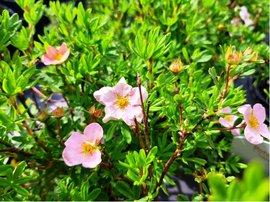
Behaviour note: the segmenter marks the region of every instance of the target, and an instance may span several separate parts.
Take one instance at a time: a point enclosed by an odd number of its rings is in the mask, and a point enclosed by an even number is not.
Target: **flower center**
[[[126,97],[118,96],[117,99],[116,104],[115,102],[116,106],[117,106],[121,109],[123,110],[124,109],[128,106],[129,103],[127,95]]]
[[[83,153],[86,155],[91,155],[96,149],[95,145],[91,145],[90,143],[86,142],[83,143],[81,148]]]
[[[254,116],[253,113],[251,113],[248,121],[250,127],[254,128],[254,129],[258,128],[259,124],[260,125],[258,121],[257,117]]]
[[[57,54],[54,58],[54,59],[59,61],[60,60],[62,59],[63,55],[59,53],[60,54]]]
[[[229,115],[224,117],[227,122],[231,122],[232,120],[232,116]]]

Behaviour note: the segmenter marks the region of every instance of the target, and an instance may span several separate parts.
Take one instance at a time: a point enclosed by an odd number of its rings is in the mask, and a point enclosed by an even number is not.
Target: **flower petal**
[[[131,86],[125,83],[119,82],[116,84],[117,85],[113,87],[113,92],[118,95],[121,96],[125,97],[125,96],[129,95],[130,92],[132,88]]]
[[[103,87],[99,90],[94,92],[94,96],[97,101],[104,105],[112,105],[116,102],[117,98],[116,94],[113,92],[113,88],[111,87]]]
[[[98,150],[96,150],[96,151],[87,157],[86,157],[82,163],[82,166],[88,168],[94,168],[102,161],[101,156],[101,152]]]
[[[89,124],[89,125],[85,127],[84,132],[84,136],[85,136],[84,138],[88,140],[86,141],[90,141],[90,142],[95,144],[99,144],[103,136],[103,130],[101,126],[97,123],[93,123]]]
[[[110,120],[117,120],[122,118],[123,116],[124,111],[115,107],[116,106],[113,105],[109,106],[105,106],[104,112],[105,110],[105,117],[103,118],[103,122],[105,123],[109,121]]]
[[[219,122],[222,126],[227,127],[231,127],[231,125],[229,125],[228,121],[224,118],[220,117],[219,120]]]
[[[270,130],[269,132],[268,128],[266,124],[261,124],[258,128],[258,132],[263,136],[268,139],[270,139]]]
[[[134,87],[134,89],[133,87],[130,93],[130,101],[132,105],[141,105],[141,102],[139,89],[138,87]],[[145,101],[147,99],[148,95],[148,93],[145,87],[141,86],[141,89],[143,101]]]
[[[238,112],[242,113],[242,114],[246,113],[244,112],[248,110],[251,111],[252,110],[251,105],[247,104],[246,104],[244,105],[243,105],[238,108]]]
[[[73,147],[77,147],[77,145],[82,145],[83,141],[84,141],[83,136],[83,135],[77,132],[73,132],[71,136],[69,137],[65,143],[65,146],[75,148]]]
[[[241,135],[240,134],[240,129],[234,129],[232,130],[231,131],[232,135],[237,136]]]
[[[224,108],[223,108],[219,110],[219,113],[228,114],[232,113],[231,112],[231,108],[229,106]]]
[[[66,147],[63,151],[62,156],[64,161],[66,165],[71,166],[77,165],[82,163],[84,159],[84,154],[78,149],[77,149],[70,147]]]
[[[261,144],[263,142],[263,138],[256,132],[249,127],[247,126],[244,131],[245,138],[248,139],[246,140],[253,144]]]
[[[265,121],[266,117],[266,112],[264,107],[259,103],[258,103],[254,105],[253,108],[253,113],[255,117],[256,117],[259,122],[259,123],[263,123]]]

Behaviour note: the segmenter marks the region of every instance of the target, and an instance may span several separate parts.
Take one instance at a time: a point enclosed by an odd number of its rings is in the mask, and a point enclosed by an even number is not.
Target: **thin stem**
[[[57,134],[59,139],[62,146],[64,146],[64,144],[61,134],[61,129],[60,118],[57,118],[57,122],[56,120],[57,124]]]
[[[199,184],[199,190],[200,194],[203,194],[203,190],[202,183],[201,181]]]
[[[141,131],[139,127],[139,125],[137,121],[136,116],[134,120],[135,122],[135,129],[138,136],[141,148],[143,148],[145,151],[145,146],[142,138]]]
[[[174,153],[166,163],[164,167],[163,168],[162,173],[158,182],[156,186],[156,189],[161,186],[161,185],[163,182],[163,180],[168,170],[172,164],[176,159],[178,157],[181,155],[182,150],[184,143],[188,137],[188,136],[192,134],[196,131],[198,127],[204,120],[208,119],[215,115],[209,115],[207,116],[203,116],[202,118],[194,127],[190,132],[185,132],[184,130],[179,138],[179,144],[178,144],[176,149]]]
[[[247,125],[245,123],[240,126],[234,126],[226,128],[215,128],[215,130],[222,130],[220,131],[226,130],[230,130],[243,128]]]
[[[220,100],[223,100],[226,95],[228,88],[229,81],[230,79],[230,75],[231,65],[228,65],[227,76],[226,77],[226,81],[225,88],[220,98]]]
[[[25,120],[23,121],[22,122],[23,125],[27,131],[29,135],[31,135],[39,146],[44,149],[44,151],[48,152],[46,146],[45,148],[45,144],[37,138],[37,137],[29,126],[27,122]],[[15,108],[16,112],[20,115],[18,116],[22,116],[22,114],[17,105],[16,100],[12,99],[11,98],[12,106]]]
[[[33,85],[32,90],[42,98],[46,99],[47,97],[39,90],[35,87]]]
[[[150,141],[148,133],[148,129],[147,116],[144,109],[144,105],[142,93],[141,86],[141,82],[140,77],[138,74],[137,82],[139,90],[141,104],[143,119],[144,127],[145,143],[146,141],[147,151],[146,150],[147,154],[150,150]]]

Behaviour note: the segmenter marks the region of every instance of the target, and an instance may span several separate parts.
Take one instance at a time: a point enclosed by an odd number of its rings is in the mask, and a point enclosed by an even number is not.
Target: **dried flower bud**
[[[170,68],[171,71],[175,74],[179,73],[180,71],[184,69],[183,65],[181,61],[182,60],[176,60],[172,62],[169,68]]]
[[[225,59],[228,63],[232,65],[239,64],[242,60],[242,52],[234,51],[233,52],[231,45],[227,50],[225,55]]]
[[[95,105],[91,106],[89,109],[89,113],[90,115],[94,115],[95,111]]]
[[[103,112],[103,110],[101,109],[97,109],[94,114],[95,119],[96,118],[100,118],[102,116]]]
[[[38,120],[40,121],[44,121],[48,118],[48,114],[44,111],[43,110],[41,111],[40,112],[37,117]]]
[[[60,118],[64,116],[65,112],[65,111],[63,107],[57,107],[56,109],[52,111],[52,115],[58,118]]]

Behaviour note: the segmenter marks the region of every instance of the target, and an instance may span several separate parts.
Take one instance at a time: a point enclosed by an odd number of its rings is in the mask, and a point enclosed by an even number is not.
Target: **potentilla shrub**
[[[269,189],[263,189],[258,186],[251,189],[234,179],[241,175],[246,166],[237,155],[230,152],[232,140],[236,136],[243,136],[248,144],[258,144],[269,143],[270,134],[266,121],[267,113],[262,103],[246,104],[246,92],[233,84],[236,79],[251,76],[258,78],[258,71],[268,75],[269,47],[262,42],[267,29],[261,25],[267,26],[267,1],[251,2],[199,0],[191,1],[174,0],[168,1],[141,0],[137,1],[87,1],[76,5],[72,2],[62,4],[58,1],[51,1],[46,7],[42,1],[24,0],[16,0],[17,5],[23,10],[23,17],[4,9],[0,18],[0,194],[2,200],[74,200],[78,201],[91,200],[157,200],[162,192],[167,194],[167,185],[175,185],[172,176],[178,176],[180,172],[190,176],[198,185],[198,193],[194,193],[193,200],[240,200],[237,194],[230,195],[237,184],[243,199],[266,200]],[[42,17],[48,18],[50,23],[44,27],[43,34],[37,34],[37,25]],[[262,183],[263,187],[270,187],[261,174],[257,184]],[[251,176],[255,168],[254,163],[244,175]],[[245,177],[243,181],[252,184],[251,177]],[[179,194],[179,200],[192,200],[184,196]],[[252,189],[256,192],[261,194],[251,194]],[[264,89],[268,96],[270,90]],[[227,193],[223,197],[219,193]],[[224,192],[220,191],[219,184]]]

